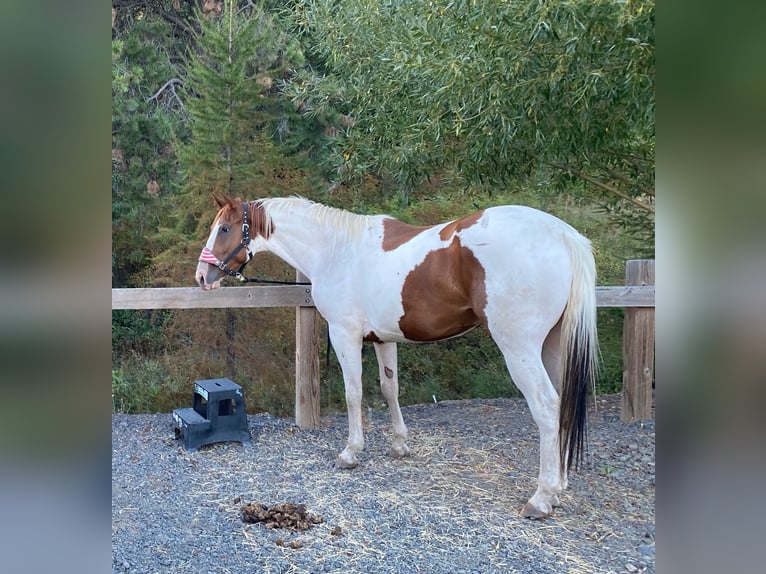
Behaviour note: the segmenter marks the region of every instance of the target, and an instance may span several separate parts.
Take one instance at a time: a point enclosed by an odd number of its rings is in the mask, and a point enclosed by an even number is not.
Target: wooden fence
[[[319,316],[314,308],[310,286],[300,285],[288,286],[226,287],[211,291],[204,291],[197,287],[112,289],[112,309],[160,309],[296,307],[296,399],[295,403],[296,423],[302,428],[319,428]],[[653,260],[631,260],[626,263],[626,284],[622,286],[597,286],[596,291],[598,307],[625,307],[623,346],[623,366],[622,419],[628,421],[652,418],[652,388],[654,369],[655,276]],[[305,277],[298,273],[296,281],[306,281]]]

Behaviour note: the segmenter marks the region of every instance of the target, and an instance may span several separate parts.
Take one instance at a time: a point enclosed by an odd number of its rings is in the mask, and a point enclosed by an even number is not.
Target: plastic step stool
[[[193,403],[191,408],[176,409],[173,413],[173,422],[176,438],[182,439],[185,449],[193,451],[207,444],[229,441],[237,441],[247,445],[251,443],[242,388],[228,378],[195,381]]]

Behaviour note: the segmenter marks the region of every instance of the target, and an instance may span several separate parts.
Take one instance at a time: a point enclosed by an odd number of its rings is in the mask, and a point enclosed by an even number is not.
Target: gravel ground
[[[553,516],[543,521],[529,521],[518,512],[535,489],[538,464],[538,436],[525,401],[518,399],[448,401],[402,408],[410,431],[411,456],[397,461],[388,457],[390,424],[387,412],[368,412],[365,423],[367,444],[358,468],[348,471],[334,470],[334,458],[345,444],[347,425],[345,414],[323,418],[320,431],[299,430],[291,420],[261,414],[248,416],[253,444],[219,443],[188,453],[174,438],[171,415],[112,415],[112,573],[421,573],[597,573],[654,572],[654,421],[628,424],[619,421],[619,396],[600,396],[589,420],[589,462],[570,476],[569,486]],[[242,523],[239,507],[255,502],[270,506],[286,502],[304,504],[308,512],[325,520],[307,530],[267,529],[263,523]]]

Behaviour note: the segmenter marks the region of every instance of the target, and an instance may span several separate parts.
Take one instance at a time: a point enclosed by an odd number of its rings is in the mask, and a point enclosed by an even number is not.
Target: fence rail
[[[281,286],[239,287],[224,287],[211,291],[204,291],[198,287],[162,288],[124,288],[112,289],[112,309],[178,309],[201,308],[247,308],[270,307],[313,307],[310,286]],[[601,286],[596,288],[597,301],[598,307],[654,307],[655,286]]]
[[[270,307],[313,307],[310,286],[296,285],[285,285],[283,286],[237,287],[223,287],[215,290],[205,291],[198,287],[164,288],[132,288],[112,289],[112,309],[180,309],[203,308],[247,308]]]
[[[296,307],[296,423],[303,428],[316,428],[319,423],[319,357],[318,314],[314,308],[310,285],[281,285],[253,287],[224,287],[210,292],[196,287],[168,288],[134,288],[112,289],[112,310],[133,309],[254,308],[265,307]],[[598,286],[596,290],[597,304],[599,308],[616,307],[626,308],[623,342],[623,370],[622,420],[635,420],[651,418],[651,402],[654,367],[654,316],[655,296],[653,260],[633,260],[626,263],[626,286]],[[297,281],[306,281],[305,277],[298,274]]]

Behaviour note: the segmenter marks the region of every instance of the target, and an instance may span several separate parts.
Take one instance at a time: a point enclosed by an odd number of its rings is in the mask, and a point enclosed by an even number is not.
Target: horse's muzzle
[[[221,274],[218,268],[205,262],[200,261],[195,272],[195,281],[202,289],[207,290],[215,289],[220,287]]]

